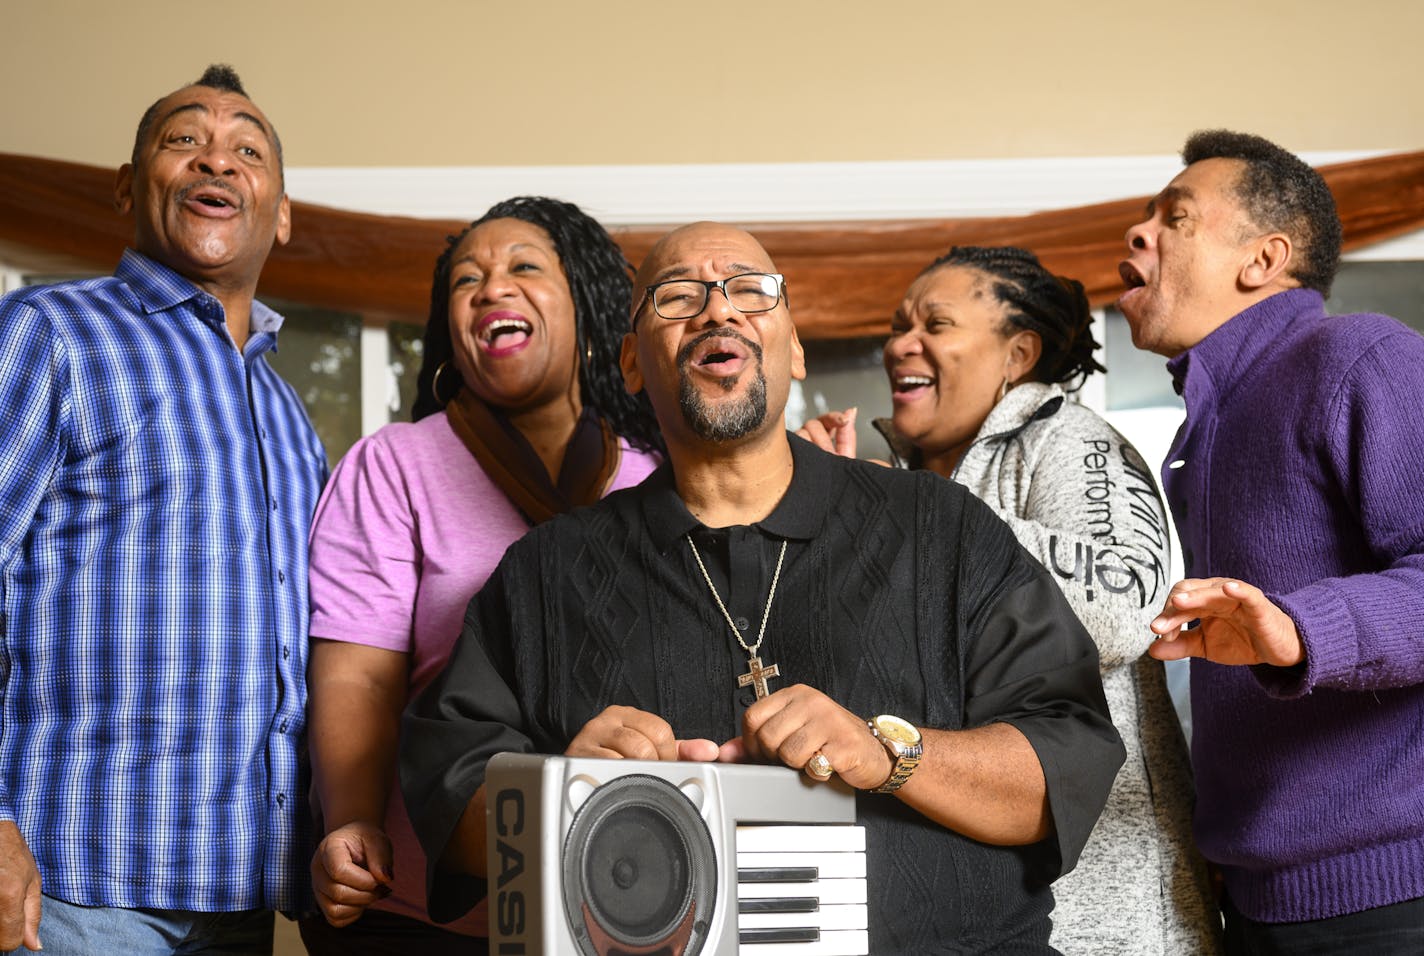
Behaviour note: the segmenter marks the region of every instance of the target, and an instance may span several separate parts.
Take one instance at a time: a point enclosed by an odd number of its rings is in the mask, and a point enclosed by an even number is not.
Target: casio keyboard
[[[836,780],[819,784],[785,767],[500,754],[490,760],[486,777],[490,952],[496,956],[864,956],[869,953],[865,833],[855,822],[855,792]]]

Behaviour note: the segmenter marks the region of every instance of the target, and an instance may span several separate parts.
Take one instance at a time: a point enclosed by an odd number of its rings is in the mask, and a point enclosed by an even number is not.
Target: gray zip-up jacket
[[[1013,388],[991,412],[952,476],[997,512],[1056,579],[1099,648],[1104,687],[1115,724],[1127,749],[1127,760],[1076,869],[1054,883],[1053,944],[1066,954],[1213,954],[1220,951],[1218,913],[1191,838],[1192,782],[1185,745],[1166,687],[1163,664],[1145,655],[1153,637],[1147,626],[1161,608],[1170,589],[1167,522],[1150,469],[1133,446],[1095,412],[1068,400],[1060,386],[1029,383]],[[914,451],[883,419],[875,424],[890,443],[895,465],[913,467]]]

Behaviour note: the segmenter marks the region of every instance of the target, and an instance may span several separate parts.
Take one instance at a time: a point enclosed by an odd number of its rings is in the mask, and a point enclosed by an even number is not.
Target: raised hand
[[[1293,666],[1304,660],[1304,646],[1294,622],[1259,589],[1236,579],[1212,578],[1208,579],[1184,579],[1173,586],[1162,611],[1150,626],[1158,638],[1148,651],[1151,656],[1163,660],[1197,657],[1228,665],[1268,664],[1283,667]],[[1181,629],[1192,620],[1199,620],[1200,624],[1188,630]]]
[[[796,431],[797,435],[815,444],[826,451],[846,457],[856,458],[857,444],[855,425],[857,409],[853,407],[843,411],[831,411],[807,422]]]

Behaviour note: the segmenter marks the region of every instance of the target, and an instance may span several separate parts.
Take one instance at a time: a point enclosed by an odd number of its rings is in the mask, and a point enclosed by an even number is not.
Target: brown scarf
[[[598,501],[618,468],[621,454],[617,437],[591,409],[585,407],[567,447],[556,485],[551,479],[541,459],[521,433],[503,414],[485,404],[466,387],[446,407],[447,416],[454,430],[488,476],[512,502],[532,526],[577,507]]]

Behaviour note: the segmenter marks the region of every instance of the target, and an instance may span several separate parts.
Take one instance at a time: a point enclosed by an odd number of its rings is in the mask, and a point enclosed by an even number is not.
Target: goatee
[[[767,411],[766,383],[762,367],[762,351],[760,347],[737,333],[726,329],[712,329],[688,343],[679,350],[677,361],[680,374],[679,404],[685,421],[699,438],[712,442],[725,442],[739,439],[756,431],[765,422]],[[691,380],[688,369],[691,353],[702,341],[713,337],[735,339],[748,348],[755,360],[754,368],[719,381],[724,391],[733,391],[744,373],[750,373],[752,378],[745,395],[734,401],[714,404],[707,401]]]

